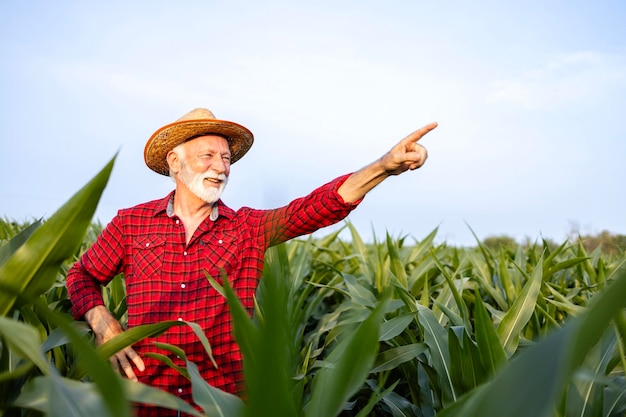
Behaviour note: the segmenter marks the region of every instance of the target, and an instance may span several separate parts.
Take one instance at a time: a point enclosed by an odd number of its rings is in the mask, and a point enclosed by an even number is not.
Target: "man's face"
[[[227,183],[230,170],[230,151],[227,140],[220,136],[209,135],[196,138],[182,145],[183,151],[180,156],[180,167],[177,177],[189,190],[202,200],[210,204],[215,203],[220,197]]]

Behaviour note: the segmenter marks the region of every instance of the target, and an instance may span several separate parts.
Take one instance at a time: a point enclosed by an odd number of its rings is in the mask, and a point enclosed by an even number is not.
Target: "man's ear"
[[[173,150],[168,152],[166,159],[169,166],[171,172],[178,173],[180,169],[179,167],[179,163],[180,161],[179,156],[176,151]]]

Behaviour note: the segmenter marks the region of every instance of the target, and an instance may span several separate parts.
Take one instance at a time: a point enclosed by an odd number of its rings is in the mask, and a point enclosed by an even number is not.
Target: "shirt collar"
[[[174,208],[173,204],[175,191],[173,191],[164,198],[157,203],[154,214],[156,215],[164,211],[168,217],[172,217],[175,215]],[[220,198],[217,203],[213,205],[209,218],[212,221],[216,221],[220,215],[231,219],[234,211],[224,204]]]
[[[153,215],[156,216],[160,214],[160,213],[164,213],[168,214],[169,210],[169,202],[173,200],[174,191],[172,191],[165,197],[155,202]]]

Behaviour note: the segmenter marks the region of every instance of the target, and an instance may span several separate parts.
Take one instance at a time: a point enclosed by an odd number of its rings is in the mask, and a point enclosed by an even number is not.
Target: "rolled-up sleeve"
[[[362,200],[348,203],[339,195],[338,189],[351,174],[346,174],[331,181],[315,190],[306,196],[294,200],[286,206],[273,210],[261,211],[262,215],[258,220],[265,229],[266,238],[270,245],[275,245],[296,237],[308,234],[341,221],[348,216],[350,212],[356,208]]]
[[[116,216],[105,228],[93,244],[70,269],[67,274],[66,283],[69,297],[72,304],[72,313],[75,319],[82,319],[85,313],[92,308],[103,304],[102,291],[101,285],[105,285],[120,272],[123,258],[123,237],[120,217]]]

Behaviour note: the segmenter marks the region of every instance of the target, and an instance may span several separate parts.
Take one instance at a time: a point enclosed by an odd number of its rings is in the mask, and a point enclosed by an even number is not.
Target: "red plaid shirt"
[[[146,351],[172,355],[153,346],[154,341],[167,342],[181,347],[191,361],[197,364],[203,377],[209,384],[231,393],[239,392],[242,381],[241,355],[232,335],[231,319],[225,299],[209,284],[204,270],[220,282],[220,271],[223,267],[242,304],[252,313],[254,295],[262,272],[265,251],[269,247],[343,220],[358,203],[345,203],[336,191],[349,175],[344,175],[279,209],[259,210],[243,207],[236,212],[218,201],[219,216],[214,222],[208,218],[198,227],[189,244],[185,244],[185,230],[179,218],[167,209],[174,192],[164,198],[119,211],[118,215],[106,227],[96,241],[67,274],[67,286],[76,319],[81,319],[88,310],[103,303],[101,288],[120,272],[124,273],[127,291],[128,327],[168,320],[184,320],[198,323],[207,334],[218,369],[213,366],[200,342],[188,326],[175,326],[159,337],[146,339],[133,346],[146,364],[146,371],[138,373],[140,381],[176,394],[191,403],[190,381],[160,361],[145,356]],[[166,410],[157,410],[151,407],[140,411],[141,415],[168,415]],[[172,358],[175,364],[185,366],[179,358]]]

